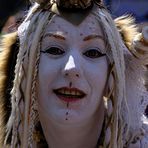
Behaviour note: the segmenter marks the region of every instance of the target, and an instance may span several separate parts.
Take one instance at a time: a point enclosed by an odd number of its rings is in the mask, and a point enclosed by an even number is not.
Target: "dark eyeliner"
[[[93,59],[101,57],[107,55],[101,52],[100,53],[100,49],[99,51],[97,47],[97,49],[93,48],[89,48],[91,49],[85,51],[83,54],[84,55],[88,57],[89,58],[95,58]]]
[[[59,47],[55,46],[50,46],[52,47],[49,47],[45,50],[41,50],[42,53],[45,53],[53,55],[61,55],[65,53],[65,51]]]

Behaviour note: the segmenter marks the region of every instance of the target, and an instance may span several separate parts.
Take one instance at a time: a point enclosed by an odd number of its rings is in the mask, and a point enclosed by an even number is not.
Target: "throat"
[[[95,131],[93,131],[91,130],[86,132],[86,128],[85,130],[71,129],[72,130],[62,132],[61,134],[61,132],[57,132],[57,134],[55,133],[57,135],[53,136],[55,135],[50,136],[48,140],[47,139],[48,145],[51,148],[81,148],[83,147],[88,148],[96,148],[97,142],[98,144],[98,140],[99,138],[95,128]]]

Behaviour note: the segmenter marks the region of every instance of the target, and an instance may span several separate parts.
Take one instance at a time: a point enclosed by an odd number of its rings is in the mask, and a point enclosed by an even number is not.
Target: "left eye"
[[[106,54],[103,54],[97,50],[95,49],[89,49],[91,50],[87,50],[87,51],[83,53],[84,55],[90,58],[98,58],[105,55]]]

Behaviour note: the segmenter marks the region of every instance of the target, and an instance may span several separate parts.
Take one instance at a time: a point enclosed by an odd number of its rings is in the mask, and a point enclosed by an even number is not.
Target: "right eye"
[[[47,53],[53,55],[61,55],[65,53],[65,51],[64,51],[58,47],[51,47],[45,50],[46,51],[42,51],[40,52]]]
[[[88,50],[84,53],[83,54],[88,57],[94,59],[94,58],[98,58],[105,55],[106,54],[103,54],[97,50],[95,49],[91,49],[89,50]]]

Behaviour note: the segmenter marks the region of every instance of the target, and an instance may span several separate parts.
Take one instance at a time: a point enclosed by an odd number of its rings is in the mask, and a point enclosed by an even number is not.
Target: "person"
[[[0,140],[1,147],[10,147],[14,148],[19,147],[25,148],[29,147],[38,148],[36,147],[63,148],[133,148],[148,147],[148,140],[147,119],[144,115],[144,111],[147,105],[148,93],[145,88],[144,84],[146,69],[145,65],[148,64],[148,39],[147,26],[143,29],[142,33],[138,33],[135,25],[133,19],[127,16],[123,16],[113,20],[103,4],[103,2],[98,0],[58,0],[54,1],[44,0],[36,0],[36,2],[29,12],[23,23],[19,26],[18,31],[3,37],[0,56],[0,102]]]

